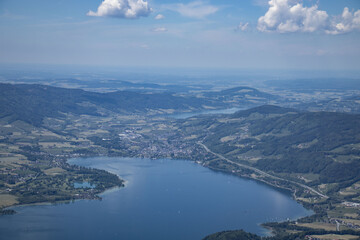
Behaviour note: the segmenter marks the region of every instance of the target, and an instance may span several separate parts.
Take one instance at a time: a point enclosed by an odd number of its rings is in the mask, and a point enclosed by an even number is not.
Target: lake
[[[103,169],[117,174],[126,180],[126,187],[108,191],[102,194],[103,200],[80,200],[68,204],[24,206],[14,208],[19,214],[0,217],[0,239],[53,239],[116,239],[133,240],[137,239],[162,240],[199,240],[209,234],[219,231],[235,229],[243,229],[247,231],[263,235],[269,234],[260,224],[269,221],[282,221],[310,215],[311,211],[305,209],[291,198],[290,194],[257,182],[210,170],[190,161],[172,160],[165,159],[161,160],[99,157],[95,158],[81,158],[68,160],[72,164]]]

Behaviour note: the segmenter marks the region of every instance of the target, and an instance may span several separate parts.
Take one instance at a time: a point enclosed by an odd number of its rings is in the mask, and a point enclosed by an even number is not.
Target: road
[[[324,198],[328,198],[329,197],[312,188],[304,184],[299,183],[294,181],[274,176],[263,171],[254,167],[253,167],[230,160],[227,158],[221,155],[210,150],[207,146],[200,142],[197,143],[202,146],[206,151],[215,155],[221,159],[229,163],[234,164],[240,167],[251,170],[263,176],[277,180],[285,181],[299,186],[308,190]]]

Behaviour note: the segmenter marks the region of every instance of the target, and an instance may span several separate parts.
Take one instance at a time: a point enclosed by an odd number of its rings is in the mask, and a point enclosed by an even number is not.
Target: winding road
[[[230,160],[227,158],[219,154],[212,151],[205,145],[201,142],[196,142],[201,146],[208,152],[213,154],[223,160],[229,163],[234,164],[240,167],[251,170],[263,176],[277,180],[285,181],[299,186],[308,190],[316,194],[321,197],[326,198],[328,198],[329,197],[312,188],[304,184],[299,183],[291,180],[286,179],[271,175],[261,170],[254,167],[253,167]]]

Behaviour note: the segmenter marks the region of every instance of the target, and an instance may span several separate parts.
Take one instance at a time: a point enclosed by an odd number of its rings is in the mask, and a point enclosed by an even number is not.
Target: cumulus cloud
[[[123,18],[134,19],[138,18],[142,16],[145,17],[150,14],[152,10],[149,6],[147,1],[141,0],[104,0],[98,8],[96,12],[90,11],[86,14],[89,16],[106,17],[112,17]]]
[[[298,0],[271,0],[268,2],[269,8],[265,15],[260,17],[258,20],[257,30],[264,32],[278,32],[282,33],[293,32],[311,32],[320,31],[333,35],[351,32],[356,30],[360,30],[360,10],[351,13],[348,8],[345,7],[341,16],[329,16],[326,11],[319,10],[317,5],[306,7]]]
[[[156,20],[160,20],[165,18],[165,16],[161,14],[159,14],[155,16],[154,19]]]
[[[247,23],[241,23],[234,29],[237,31],[246,31],[248,29],[249,25],[248,21]]]
[[[153,28],[152,31],[155,32],[167,32],[168,30],[164,27],[156,27],[158,28]]]
[[[341,16],[339,17],[335,17],[331,22],[331,28],[328,30],[326,30],[326,33],[335,35],[338,34],[346,33],[350,32],[354,30],[360,30],[360,9],[353,13],[352,12],[351,13],[347,7],[345,7]]]
[[[181,14],[183,16],[193,18],[200,18],[198,19],[204,18],[209,15],[216,13],[219,9],[215,6],[214,6],[202,1],[196,1],[186,4],[181,3],[177,4],[168,4],[163,6],[164,8],[165,9],[177,12]]]
[[[270,31],[274,31],[283,33],[288,32],[313,32],[322,29],[326,28],[328,24],[328,20],[329,16],[325,11],[318,10],[318,6],[314,5],[310,7],[306,7],[298,1],[292,0],[270,0],[269,3],[270,7],[264,16],[261,16],[258,20],[258,30],[263,32]]]

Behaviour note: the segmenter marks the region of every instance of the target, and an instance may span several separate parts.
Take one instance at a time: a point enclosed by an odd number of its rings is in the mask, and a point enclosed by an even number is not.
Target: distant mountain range
[[[44,117],[60,117],[67,113],[77,114],[98,115],[103,114],[102,109],[119,113],[132,112],[130,113],[145,112],[150,109],[170,109],[181,110],[198,109],[209,102],[205,100],[192,97],[187,98],[183,97],[176,97],[169,93],[146,94],[126,91],[122,91],[107,93],[100,93],[90,92],[78,89],[69,89],[53,87],[41,85],[30,85],[22,84],[18,85],[4,84],[0,84],[0,117],[8,117],[12,120],[21,120],[36,125],[40,125]]]
[[[317,78],[315,79],[300,79],[288,80],[290,79],[284,80],[271,80],[265,81],[265,84],[270,87],[279,89],[283,89],[299,91],[307,91],[330,90],[334,90],[338,91],[349,90],[360,90],[359,79],[355,79],[333,78]]]
[[[360,113],[360,96],[350,96],[352,97],[340,98],[336,98],[315,102],[303,104],[299,104],[297,107],[300,109],[311,111],[323,111],[338,112],[359,113]]]
[[[258,105],[274,102],[279,99],[279,97],[263,92],[260,91],[256,89],[248,87],[236,87],[234,88],[226,89],[221,91],[215,92],[208,92],[204,93],[204,97],[207,98],[217,101],[232,104],[248,104],[246,105],[253,104],[253,105],[260,104]]]
[[[118,113],[147,113],[152,110],[159,111],[167,110],[174,111],[193,111],[210,108],[225,108],[230,107],[235,104],[239,105],[243,104],[253,106],[264,104],[274,98],[273,96],[250,88],[237,88],[219,92],[207,93],[205,97],[201,97],[177,95],[169,92],[157,93],[144,93],[129,91],[121,91],[102,93],[85,91],[80,89],[70,89],[34,84],[0,84],[0,118],[8,117],[10,121],[21,120],[37,126],[41,125],[42,121],[45,117],[60,117],[67,113],[75,114],[102,115],[108,111]],[[219,100],[219,96],[225,97]]]

